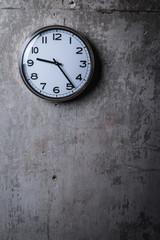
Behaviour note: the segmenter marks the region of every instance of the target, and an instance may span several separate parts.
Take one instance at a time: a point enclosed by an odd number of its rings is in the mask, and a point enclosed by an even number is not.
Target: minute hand
[[[55,61],[57,60],[53,59],[55,64],[56,64],[61,71],[67,79],[69,82],[73,87],[74,88],[75,88],[74,84],[73,84],[63,70],[60,66],[60,65],[62,65],[57,62]]]

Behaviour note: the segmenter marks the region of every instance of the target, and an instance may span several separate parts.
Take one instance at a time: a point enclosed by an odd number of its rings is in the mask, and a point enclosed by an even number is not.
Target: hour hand
[[[62,67],[63,64],[56,61],[55,60],[53,61],[48,60],[40,58],[37,58],[36,60],[44,62],[53,64],[57,65],[61,65]]]

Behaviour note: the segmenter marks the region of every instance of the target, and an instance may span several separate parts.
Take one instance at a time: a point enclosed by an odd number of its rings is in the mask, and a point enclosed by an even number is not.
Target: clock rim
[[[93,76],[95,64],[95,60],[93,51],[91,46],[87,39],[81,34],[72,28],[61,25],[49,25],[51,26],[46,26],[41,28],[30,34],[28,38],[27,38],[22,46],[21,50],[20,50],[18,66],[19,64],[19,71],[23,81],[30,91],[39,97],[43,99],[48,100],[54,102],[64,102],[72,99],[78,96],[86,89],[90,82]],[[27,47],[34,37],[35,37],[41,33],[48,30],[52,30],[53,29],[57,29],[64,30],[68,31],[72,33],[81,39],[87,47],[90,56],[91,64],[91,70],[88,79],[82,88],[81,88],[76,92],[68,96],[57,98],[53,97],[45,96],[38,92],[30,85],[25,77],[25,75],[23,69],[23,59],[25,51]]]

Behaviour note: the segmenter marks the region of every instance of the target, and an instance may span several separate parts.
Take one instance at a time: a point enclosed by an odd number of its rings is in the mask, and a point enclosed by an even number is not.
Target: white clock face
[[[93,73],[94,65],[94,59],[92,50],[90,46],[87,41],[76,32],[68,28],[60,26],[51,26],[42,29],[33,34],[26,42],[22,50],[20,57],[19,68],[20,66],[20,72],[25,83],[29,88],[32,92],[43,98],[55,101],[64,101],[72,98],[76,96],[85,89],[91,79]]]

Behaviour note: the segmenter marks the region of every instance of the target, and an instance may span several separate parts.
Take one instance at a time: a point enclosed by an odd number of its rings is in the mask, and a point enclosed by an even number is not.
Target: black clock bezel
[[[63,102],[72,99],[76,97],[84,91],[89,84],[93,76],[95,63],[93,51],[87,39],[76,31],[76,30],[73,29],[65,26],[57,25],[51,25],[53,26],[48,26],[41,28],[33,33],[28,37],[24,43],[20,52],[19,59],[19,68],[20,74],[24,83],[28,87],[31,92],[40,97],[44,99],[49,100],[55,102]],[[90,74],[86,82],[82,88],[81,88],[76,92],[71,95],[59,98],[45,96],[36,91],[28,82],[25,76],[23,68],[23,60],[24,54],[26,49],[29,44],[33,39],[34,38],[41,33],[52,29],[55,30],[64,30],[68,31],[73,34],[80,38],[87,48],[90,56],[91,64],[91,69]]]

